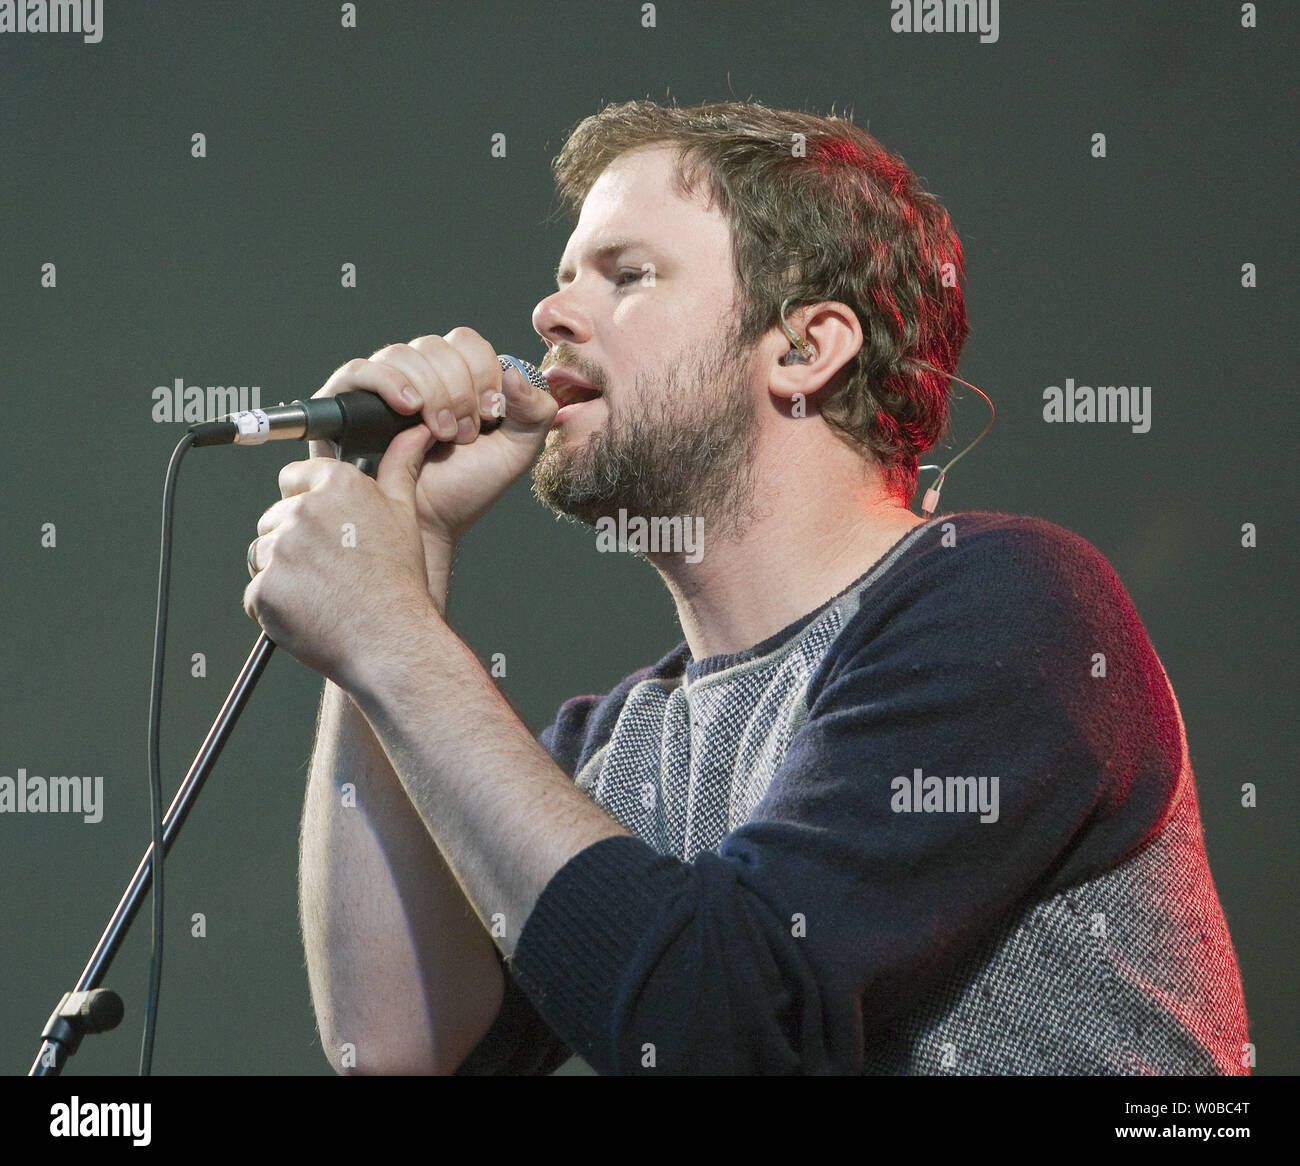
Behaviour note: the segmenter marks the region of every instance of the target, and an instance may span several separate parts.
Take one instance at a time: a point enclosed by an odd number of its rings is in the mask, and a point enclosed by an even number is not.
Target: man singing
[[[1208,866],[1182,720],[1165,672],[1117,575],[1088,542],[1043,520],[988,513],[911,514],[919,456],[941,438],[966,325],[961,247],[944,209],[904,164],[850,122],[732,102],[679,109],[632,101],[580,123],[554,164],[561,194],[578,216],[551,293],[534,309],[550,396],[501,368],[492,344],[468,327],[391,346],[337,370],[320,394],[365,388],[422,421],[393,440],[374,479],[324,455],[284,467],[280,500],[260,518],[244,606],[280,646],[327,677],[301,835],[302,918],[312,996],[326,1054],[341,1072],[544,1073],[577,1052],[600,1073],[849,1074],[1228,1074],[1245,1072],[1246,1019],[1237,962]],[[571,699],[537,742],[444,618],[451,559],[461,537],[530,466],[541,501],[590,525],[609,520],[700,533],[694,554],[668,540],[644,551],[675,600],[684,643],[607,694]]]

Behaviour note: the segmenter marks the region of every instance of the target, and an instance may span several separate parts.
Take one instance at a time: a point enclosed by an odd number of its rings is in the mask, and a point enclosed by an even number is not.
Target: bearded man
[[[1042,520],[987,513],[912,514],[918,458],[944,434],[952,374],[967,333],[961,247],[945,210],[901,161],[848,121],[732,103],[673,109],[635,101],[607,108],[578,126],[555,163],[560,192],[578,215],[551,293],[534,310],[550,395],[501,367],[491,342],[467,327],[416,339],[342,366],[320,392],[367,389],[422,421],[393,440],[374,479],[320,455],[284,468],[280,500],[260,520],[245,606],[277,643],[327,677],[301,835],[302,918],[312,996],[326,1054],[340,1072],[546,1073],[577,1052],[600,1073],[1241,1073],[1247,1032],[1238,965],[1206,859],[1185,734],[1173,691],[1129,597],[1105,559],[1083,539]],[[536,741],[444,618],[451,558],[461,537],[532,464],[537,497],[578,520],[696,521],[704,553],[661,545],[645,553],[674,596],[684,642],[604,695],[571,699]],[[338,552],[342,522],[355,523],[357,547]]]

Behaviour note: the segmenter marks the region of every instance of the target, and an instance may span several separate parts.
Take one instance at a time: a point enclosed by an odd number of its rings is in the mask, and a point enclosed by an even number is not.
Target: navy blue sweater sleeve
[[[807,687],[808,716],[751,819],[691,863],[659,855],[637,837],[607,838],[574,856],[548,883],[526,923],[512,961],[518,982],[551,1029],[600,1073],[861,1073],[865,1045],[1011,913],[1118,862],[1154,833],[1166,818],[1181,762],[1181,725],[1162,668],[1123,587],[1103,557],[1081,538],[1044,522],[1009,518],[971,528],[944,546],[936,526],[923,548],[877,580]],[[996,814],[907,811],[899,783],[919,775],[997,777]]]
[[[498,952],[498,963],[503,975],[505,988],[502,1006],[489,1030],[456,1070],[456,1076],[483,1076],[544,1075],[552,1073],[573,1055],[567,1045],[551,1031],[522,990],[507,963]]]

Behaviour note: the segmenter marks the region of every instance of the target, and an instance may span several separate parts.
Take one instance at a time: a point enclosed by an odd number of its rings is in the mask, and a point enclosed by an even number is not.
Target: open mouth
[[[599,398],[601,395],[597,390],[583,386],[570,384],[558,384],[552,388],[552,395],[562,408],[587,402]]]
[[[591,402],[602,395],[599,391],[574,372],[560,367],[554,367],[542,371],[542,375],[546,378],[549,391],[560,407],[560,412]]]

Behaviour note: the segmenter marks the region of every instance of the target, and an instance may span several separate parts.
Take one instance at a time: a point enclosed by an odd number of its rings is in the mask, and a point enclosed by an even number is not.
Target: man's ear
[[[857,355],[863,343],[863,334],[856,313],[845,304],[832,300],[802,307],[787,314],[785,318],[789,334],[776,324],[764,341],[765,352],[772,354],[768,373],[769,391],[774,395],[788,400],[798,394],[805,399],[819,391]]]

